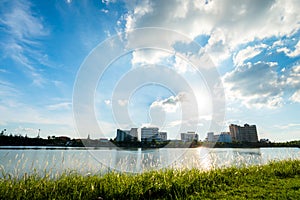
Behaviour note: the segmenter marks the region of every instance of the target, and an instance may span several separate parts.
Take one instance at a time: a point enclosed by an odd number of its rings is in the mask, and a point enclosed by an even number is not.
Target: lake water
[[[105,173],[112,170],[131,172],[137,173],[149,170],[154,170],[164,168],[197,168],[203,170],[208,170],[213,168],[229,166],[244,166],[265,164],[272,160],[296,159],[300,159],[300,148],[259,148],[255,149],[219,148],[193,148],[187,149],[173,148],[151,149],[146,150],[138,149],[99,148],[98,149],[66,148],[55,148],[37,147],[32,149],[26,147],[22,148],[9,147],[5,149],[0,149],[0,165],[1,171],[12,176],[19,177],[25,174],[36,173],[43,174],[48,173],[53,177],[58,176],[63,172],[75,171],[84,174],[88,174]],[[3,173],[0,174],[3,178]]]

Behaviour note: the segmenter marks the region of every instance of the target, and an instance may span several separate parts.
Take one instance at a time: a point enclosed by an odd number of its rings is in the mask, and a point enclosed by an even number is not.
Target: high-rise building
[[[141,141],[148,141],[148,142],[153,140],[158,141],[166,141],[167,139],[167,132],[159,132],[159,128],[155,127],[149,127],[147,128],[145,127],[141,129]]]
[[[159,133],[159,128],[155,127],[144,127],[142,128],[141,129],[141,141],[148,141],[148,142],[153,140],[154,139],[158,137]]]
[[[167,132],[159,132],[159,139],[162,141],[167,141]]]
[[[233,124],[232,123],[229,127],[230,131],[230,135],[231,135],[233,141],[240,142],[258,142],[258,138],[256,126],[254,125],[245,124],[244,127]]]
[[[214,142],[215,140],[214,136],[214,132],[208,132],[207,135],[207,141],[210,142]]]
[[[198,134],[197,134],[194,132],[189,132],[185,133],[181,133],[181,141],[187,142],[191,142],[195,140],[198,141],[199,137],[198,139]]]
[[[117,129],[117,133],[116,140],[117,142],[132,141],[136,141],[138,137],[138,135],[137,128],[131,128],[131,130],[125,130]]]
[[[129,134],[133,137],[139,138],[138,137],[138,128],[131,128],[131,131],[130,129]]]
[[[230,134],[230,132],[221,132],[221,133],[218,137],[218,142],[231,143],[232,143],[232,138]]]
[[[208,131],[206,140],[209,142],[217,142],[230,143],[232,142],[232,138],[229,132],[223,132],[220,134],[216,135],[215,136],[213,132],[209,132]]]

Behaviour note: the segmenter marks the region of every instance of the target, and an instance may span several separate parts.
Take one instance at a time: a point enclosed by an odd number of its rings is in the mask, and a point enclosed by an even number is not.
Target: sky
[[[300,0],[277,1],[273,0],[248,0],[237,1],[233,0],[141,1],[89,0],[30,1],[2,0],[0,5],[0,129],[13,134],[36,137],[40,128],[40,136],[45,138],[49,135],[64,135],[74,138],[85,138],[88,134],[92,138],[115,137],[117,128],[126,129],[133,127],[158,126],[160,130],[168,132],[168,138],[179,139],[180,132],[197,131],[203,140],[208,132],[228,131],[228,125],[232,123],[242,125],[246,123],[257,125],[259,138],[267,138],[273,141],[300,140]]]

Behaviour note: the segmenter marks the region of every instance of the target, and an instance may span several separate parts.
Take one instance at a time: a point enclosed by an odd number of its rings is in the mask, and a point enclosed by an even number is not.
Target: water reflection
[[[259,148],[257,149],[226,149],[219,151],[215,151],[215,149],[211,150],[210,154],[209,155],[210,159],[211,167],[225,167],[234,166],[238,167],[245,166],[253,165],[262,164],[261,150]]]
[[[244,166],[265,164],[271,160],[296,159],[300,159],[300,148],[274,148],[240,149],[233,149],[229,148],[225,149],[195,148],[191,149],[167,148],[157,149],[129,149],[107,148],[100,149],[92,149],[88,150],[76,149],[69,150],[63,149],[54,149],[50,150],[42,149],[37,150],[31,149],[26,150],[22,149],[0,149],[0,163],[1,171],[5,174],[10,174],[19,177],[26,173],[31,173],[35,172],[41,174],[50,173],[52,177],[58,176],[64,172],[75,171],[82,174],[94,173],[104,173],[113,170],[138,173],[148,170],[154,170],[164,168],[175,168],[179,169],[186,168],[197,168],[203,170],[209,170],[214,168],[234,166],[239,167]]]

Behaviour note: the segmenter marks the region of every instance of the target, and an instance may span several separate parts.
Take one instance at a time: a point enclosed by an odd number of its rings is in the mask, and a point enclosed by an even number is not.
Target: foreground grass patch
[[[263,166],[254,166],[240,169],[234,168],[218,169],[205,172],[196,169],[188,170],[177,170],[171,169],[147,172],[140,174],[130,174],[113,172],[103,175],[84,176],[77,174],[65,174],[57,179],[51,179],[46,175],[42,177],[35,175],[27,176],[17,179],[6,177],[0,180],[0,198],[3,199],[105,199],[299,199],[300,195],[300,160],[290,160],[288,161],[273,162]]]

